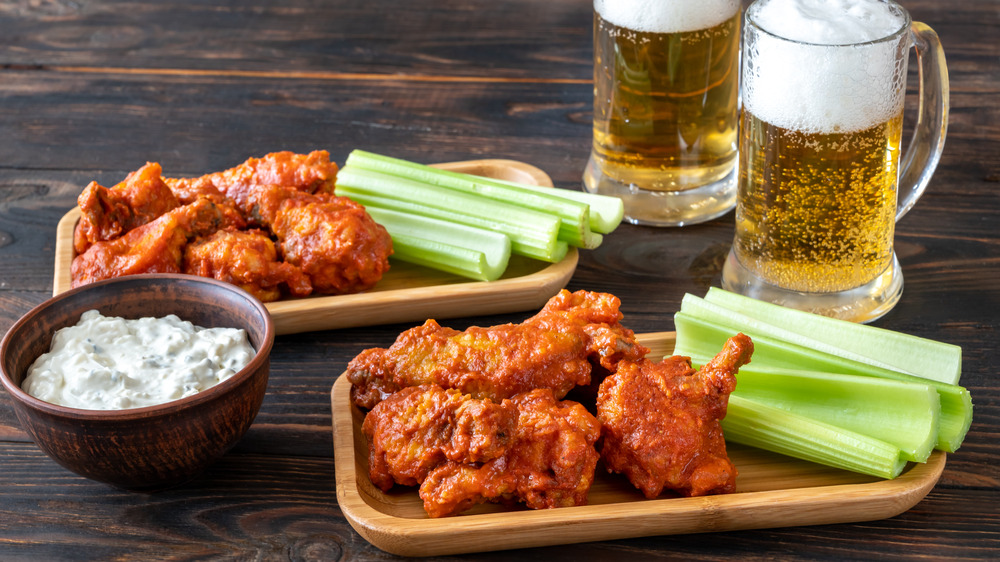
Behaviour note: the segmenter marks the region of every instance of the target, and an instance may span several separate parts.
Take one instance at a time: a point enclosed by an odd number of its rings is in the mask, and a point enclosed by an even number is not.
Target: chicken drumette
[[[324,294],[339,294],[359,292],[373,287],[390,267],[388,259],[392,252],[392,241],[386,229],[375,222],[362,206],[346,198],[325,194],[289,197],[279,204],[269,227],[277,239],[284,261],[301,269],[308,277],[315,293]]]
[[[463,332],[443,327],[433,320],[402,333],[391,347],[365,350],[349,363],[347,375],[352,384],[352,397],[359,406],[369,409],[387,396],[404,387],[428,384],[457,389],[479,398],[489,398],[496,401],[539,388],[551,388],[556,398],[563,398],[574,386],[589,384],[593,361],[612,371],[622,359],[637,360],[649,351],[636,342],[633,332],[621,325],[620,301],[611,294],[580,291],[573,293],[564,290],[552,298],[538,314],[521,324],[507,324],[488,328],[472,327]]]
[[[217,231],[209,236],[198,238],[186,246],[184,251],[183,268],[184,273],[214,278],[241,287],[263,302],[271,302],[281,297],[283,287],[294,297],[306,297],[313,291],[309,280],[299,268],[291,264],[279,261],[274,243],[266,233],[255,229],[243,231],[226,229]]]
[[[476,504],[486,502],[524,503],[528,508],[541,509],[585,505],[599,456],[594,444],[600,436],[600,424],[580,403],[557,400],[550,389],[538,389],[512,397],[519,413],[515,436],[503,455],[480,465],[447,461],[431,471],[418,489],[426,511],[432,518],[454,515]]]
[[[77,203],[81,211],[81,217],[74,232],[74,248],[77,254],[84,253],[93,243],[115,239],[135,228],[148,223],[180,205],[177,199],[162,178],[160,164],[148,163],[141,168],[129,174],[125,180],[111,188],[104,187],[93,181],[80,193]]]
[[[369,474],[373,484],[386,491],[395,484],[420,485],[419,494],[430,517],[454,515],[476,504],[486,502],[523,502],[530,508],[539,509],[585,504],[598,458],[594,444],[601,434],[597,420],[579,403],[556,400],[550,389],[539,389],[496,403],[432,385],[405,388],[379,403],[365,418],[362,428],[369,442]]]
[[[429,472],[445,462],[479,463],[491,460],[503,454],[513,439],[519,411],[510,400],[498,404],[485,400],[478,400],[454,390],[446,390],[433,384],[405,389],[384,400],[366,415],[361,429],[369,440],[369,472],[372,483],[387,491],[395,483],[412,486],[422,483]]]
[[[266,302],[278,299],[284,293],[294,296],[353,293],[372,288],[388,269],[392,247],[390,235],[368,215],[362,206],[333,194],[337,168],[325,150],[304,154],[281,152],[251,159],[229,170],[188,179],[162,179],[160,164],[149,163],[111,190],[92,183],[78,198],[83,213],[74,235],[76,256],[72,270],[73,286],[108,277],[148,272],[183,272],[212,277],[239,285]],[[193,205],[201,209],[211,206],[218,215],[215,228],[191,228],[183,217],[195,210],[178,210]],[[151,223],[175,209],[175,217]],[[94,243],[102,243],[99,249],[88,251]],[[184,264],[176,260],[184,254]],[[184,247],[197,237],[189,249]],[[174,225],[179,232],[168,231]]]
[[[750,361],[753,345],[749,337],[739,334],[729,339],[719,354],[699,371],[694,371],[688,357],[674,356],[657,363],[646,359],[620,362],[617,371],[601,382],[597,402],[598,418],[602,425],[603,442],[601,456],[609,471],[624,474],[648,498],[658,497],[665,488],[686,496],[696,496],[734,491],[737,470],[728,457],[720,422],[725,417],[729,394],[735,389],[737,369]]]
[[[74,287],[100,280],[124,275],[146,273],[182,273],[182,261],[185,245],[193,238],[210,234],[228,225],[227,216],[217,205],[206,199],[199,199],[193,203],[178,207],[148,223],[133,229],[118,238],[93,244],[83,253],[76,256],[72,262],[71,271],[72,283]]]
[[[333,193],[338,168],[336,164],[330,161],[328,151],[319,150],[304,154],[298,154],[286,151],[271,153],[259,158],[251,158],[239,165],[230,169],[193,178],[172,178],[165,181],[181,202],[189,202],[201,196],[207,196],[214,199],[220,195],[231,200],[244,212],[248,196],[257,187],[272,185],[284,186],[306,193]]]

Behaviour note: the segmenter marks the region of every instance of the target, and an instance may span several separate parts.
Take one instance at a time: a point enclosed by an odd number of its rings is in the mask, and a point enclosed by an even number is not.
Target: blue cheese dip
[[[60,329],[54,334],[50,351],[40,356],[30,367],[22,387],[29,395],[51,403],[80,409],[111,410],[135,408],[159,404],[193,395],[231,377],[251,361],[255,353],[247,338],[245,330],[233,328],[201,328],[172,315],[160,318],[127,319],[103,316],[96,309],[84,312],[76,325]]]

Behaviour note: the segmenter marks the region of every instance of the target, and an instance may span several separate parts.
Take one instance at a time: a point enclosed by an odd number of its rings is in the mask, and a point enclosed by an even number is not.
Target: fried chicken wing
[[[406,388],[380,403],[366,415],[361,429],[369,441],[369,472],[372,482],[383,490],[388,490],[396,483],[413,486],[423,481],[431,470],[448,461],[462,463],[479,463],[489,461],[503,454],[513,439],[519,411],[511,401],[496,404],[487,400],[478,400],[454,390],[446,390],[434,385]]]
[[[276,219],[279,212],[284,205],[291,205],[294,200],[301,200],[303,204],[318,201],[317,195],[299,191],[293,188],[277,185],[252,186],[247,192],[247,196],[243,209],[245,216],[253,223],[270,230]]]
[[[395,484],[418,486],[426,511],[432,517],[454,515],[476,504],[486,502],[524,502],[529,508],[540,509],[585,504],[598,459],[595,443],[600,435],[600,427],[596,418],[578,403],[557,400],[549,389],[539,389],[496,403],[434,385],[424,385],[405,388],[382,401],[366,415],[361,428],[369,443],[369,476],[375,485],[386,492]]]
[[[736,387],[735,374],[741,366],[749,362],[753,351],[752,341],[742,333],[729,339],[719,354],[699,371],[693,369],[688,357],[675,356],[656,363],[647,359],[620,362],[617,371],[603,381],[599,390],[597,404],[598,418],[602,425],[603,443],[601,454],[608,471],[624,474],[648,498],[658,497],[665,488],[689,497],[734,491],[737,469],[728,458],[720,422],[725,417],[729,395]]]
[[[330,161],[328,151],[318,150],[304,155],[287,151],[271,153],[259,158],[251,158],[239,165],[230,169],[193,178],[167,179],[167,183],[181,201],[191,201],[200,196],[223,196],[234,201],[237,207],[244,211],[249,193],[258,186],[279,185],[310,193],[333,193],[338,166]]]
[[[622,359],[639,359],[649,351],[636,342],[633,332],[621,325],[620,301],[611,294],[580,291],[573,293],[564,290],[552,298],[539,313],[520,324],[508,324],[486,328],[472,327],[463,332],[440,326],[435,320],[429,320],[423,325],[403,332],[391,347],[365,350],[349,363],[347,375],[352,383],[352,397],[360,407],[369,408],[401,388],[423,384],[435,384],[496,401],[539,388],[550,388],[560,400],[573,386],[589,384],[593,361],[612,371]]]
[[[77,203],[82,213],[74,233],[74,248],[77,254],[85,252],[93,243],[115,239],[137,227],[148,223],[181,204],[168,187],[161,176],[162,170],[158,163],[148,163],[141,168],[129,174],[125,180],[111,188],[104,187],[93,181],[80,193]]]
[[[83,253],[76,256],[71,265],[72,283],[74,287],[103,279],[131,274],[150,273],[181,273],[184,248],[188,241],[196,237],[212,233],[226,224],[226,217],[219,207],[207,199],[200,199],[194,203],[176,208],[148,223],[133,229],[118,238],[93,244]]]
[[[227,229],[217,231],[209,236],[196,239],[185,247],[182,272],[212,278],[239,286],[263,302],[276,301],[281,295],[284,287],[294,297],[306,297],[313,291],[309,280],[301,270],[293,265],[279,261],[274,243],[266,233],[257,229],[244,231]]]
[[[539,509],[585,505],[599,456],[594,444],[600,436],[600,424],[580,403],[557,400],[550,389],[537,389],[510,399],[517,407],[519,415],[514,439],[503,455],[480,465],[453,461],[443,463],[429,473],[418,490],[426,511],[432,518],[454,515],[481,502],[523,502],[528,508]]]
[[[375,222],[362,206],[346,198],[323,194],[285,199],[276,212],[271,228],[276,237],[285,261],[300,268],[309,278],[315,292],[322,294],[339,294],[359,292],[373,287],[390,267],[388,259],[392,252],[392,241],[385,228]]]

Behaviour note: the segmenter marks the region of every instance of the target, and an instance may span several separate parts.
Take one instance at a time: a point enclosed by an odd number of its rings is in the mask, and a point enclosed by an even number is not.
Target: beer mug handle
[[[926,188],[937,166],[945,143],[949,106],[949,79],[944,53],[936,32],[928,26],[919,22],[912,22],[911,33],[917,56],[919,76],[919,100],[917,122],[906,152],[902,157],[898,188],[897,221],[911,209]]]

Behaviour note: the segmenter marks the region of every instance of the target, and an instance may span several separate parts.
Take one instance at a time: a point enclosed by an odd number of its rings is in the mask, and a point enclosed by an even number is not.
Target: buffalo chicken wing
[[[219,207],[207,199],[200,199],[193,203],[176,208],[148,223],[133,229],[121,236],[112,240],[96,242],[83,253],[76,256],[71,265],[72,283],[74,287],[100,280],[123,275],[147,273],[182,273],[184,248],[191,239],[212,233],[225,225],[226,217]]]
[[[454,390],[446,390],[434,385],[406,388],[378,405],[366,415],[362,428],[370,444],[369,455],[369,472],[372,483],[387,491],[394,483],[413,486],[420,484],[433,469],[446,462],[467,463],[480,463],[494,459],[503,454],[513,439],[518,417],[517,407],[509,401],[498,404],[485,400],[478,400]]]
[[[361,428],[369,441],[369,474],[373,483],[385,491],[395,485],[420,485],[419,494],[430,517],[450,516],[483,502],[523,502],[530,508],[538,509],[585,504],[598,459],[595,443],[601,434],[597,419],[578,403],[557,400],[550,389],[538,389],[497,403],[433,385],[405,388],[377,404],[366,416]]]
[[[73,286],[120,275],[155,272],[182,272],[211,277],[239,285],[267,303],[287,294],[298,298],[312,294],[341,294],[363,291],[374,286],[388,269],[393,246],[387,230],[372,219],[361,205],[333,194],[338,169],[325,150],[303,154],[280,152],[249,160],[229,170],[186,179],[163,178],[159,164],[150,163],[129,175],[123,182],[110,190],[93,183],[78,197],[82,215],[74,234],[75,256],[71,270]],[[192,229],[183,218],[194,209],[211,209],[216,216],[211,225]]]
[[[503,455],[481,465],[453,462],[444,463],[431,472],[418,489],[426,512],[432,517],[455,515],[476,504],[486,502],[524,503],[528,508],[539,509],[585,505],[599,457],[595,444],[600,436],[600,424],[580,403],[557,400],[550,389],[538,389],[518,395],[511,399],[517,406],[519,414],[515,437]]]
[[[78,205],[81,211],[81,216],[74,233],[74,248],[77,254],[85,252],[93,243],[115,239],[137,227],[148,223],[181,205],[162,178],[160,164],[148,163],[141,168],[129,174],[124,181],[111,188],[104,187],[92,181],[78,197]]]
[[[560,400],[575,386],[590,383],[593,362],[613,371],[620,360],[641,358],[649,351],[636,342],[633,332],[621,325],[620,301],[611,294],[580,291],[573,293],[563,290],[551,299],[539,313],[521,324],[507,324],[487,328],[472,327],[463,332],[441,326],[433,320],[402,333],[391,347],[366,349],[349,363],[347,375],[352,383],[352,397],[361,408],[370,408],[387,396],[404,387],[428,384],[457,389],[478,398],[488,398],[497,401],[539,388],[549,388]]]
[[[192,201],[200,196],[216,197],[220,195],[234,201],[239,208],[245,209],[247,198],[254,189],[262,186],[275,185],[283,186],[308,193],[333,193],[338,168],[336,164],[330,161],[328,151],[317,150],[304,155],[287,151],[271,153],[261,158],[251,158],[239,165],[230,169],[193,178],[172,178],[165,181],[181,201]]]
[[[264,302],[278,300],[284,287],[291,295],[298,297],[308,296],[313,290],[309,280],[299,268],[291,264],[279,261],[275,245],[267,234],[259,230],[220,230],[206,237],[201,237],[187,245],[184,252],[183,269],[184,273],[217,279],[240,287]]]
[[[734,491],[737,470],[728,457],[720,421],[725,417],[729,394],[735,389],[737,369],[750,361],[753,345],[749,337],[739,334],[728,340],[722,351],[699,371],[694,371],[688,357],[673,356],[658,362],[646,360],[620,362],[617,371],[601,382],[597,402],[597,410],[603,433],[602,458],[609,472],[623,473],[647,498],[658,497],[665,488],[689,497]]]
[[[384,227],[376,223],[362,206],[344,197],[318,194],[307,197],[286,198],[275,213],[271,229],[276,237],[285,261],[301,269],[308,277],[315,292],[323,294],[338,294],[359,292],[373,287],[390,267],[388,259],[392,252],[392,244],[390,236]]]

